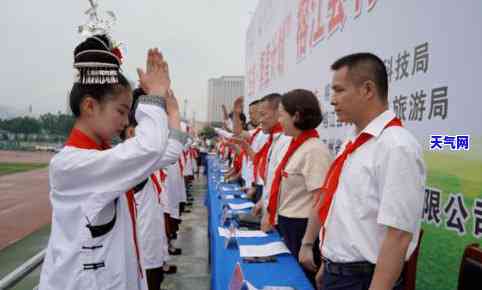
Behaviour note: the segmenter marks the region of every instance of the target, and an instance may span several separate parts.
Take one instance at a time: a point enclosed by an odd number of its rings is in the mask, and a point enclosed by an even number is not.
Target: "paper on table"
[[[267,235],[265,232],[261,231],[240,230],[236,230],[236,237],[241,238],[263,237],[266,237]],[[229,229],[221,227],[218,227],[218,231],[220,236],[225,237],[229,237]]]
[[[240,257],[244,258],[245,257],[264,257],[276,255],[284,253],[290,253],[288,249],[282,241],[278,241],[262,245],[240,245],[239,247],[240,253]]]
[[[250,208],[254,207],[255,204],[252,202],[244,202],[246,203],[236,204],[230,203],[228,204],[230,208],[234,210],[238,210]]]
[[[235,199],[235,195],[229,194],[225,195],[221,195],[223,196],[223,199],[228,200]],[[239,196],[242,200],[243,199],[247,198],[247,195],[246,194],[242,194]]]
[[[245,281],[245,285],[247,288],[247,290],[259,290],[259,289],[253,286],[249,281]]]

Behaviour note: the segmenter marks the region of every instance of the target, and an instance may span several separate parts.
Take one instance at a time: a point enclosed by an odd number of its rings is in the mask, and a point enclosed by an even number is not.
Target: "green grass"
[[[14,270],[47,246],[48,240],[50,233],[50,225],[46,225],[33,233],[9,246],[1,250],[0,251],[0,278],[2,278]],[[36,270],[28,275],[10,290],[32,289],[39,283],[40,271],[41,267],[38,267]]]
[[[455,154],[429,153],[424,154],[428,169],[427,185],[442,190],[441,207],[441,212],[446,204],[450,193],[463,193],[464,201],[470,217],[465,224],[466,234],[462,236],[445,228],[446,217],[441,213],[442,222],[438,226],[425,223],[423,227],[425,232],[422,243],[418,266],[417,281],[417,290],[451,290],[457,288],[460,261],[466,246],[476,242],[482,245],[482,241],[472,234],[474,223],[472,210],[475,198],[482,198],[482,159]]]
[[[0,176],[8,174],[23,172],[41,168],[48,166],[48,164],[44,163],[8,163],[0,162]]]
[[[469,159],[467,155],[458,153],[446,154],[429,152],[431,153],[425,153],[425,159],[428,169],[429,174],[428,175],[427,184],[432,184],[442,186],[442,189],[452,192],[461,192],[466,196],[472,197],[482,196],[482,159]]]

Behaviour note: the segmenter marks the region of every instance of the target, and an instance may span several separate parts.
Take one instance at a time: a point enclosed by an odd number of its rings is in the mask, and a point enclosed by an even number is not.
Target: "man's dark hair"
[[[262,102],[266,102],[270,103],[270,104],[273,109],[277,109],[281,101],[281,97],[283,97],[278,93],[272,93],[263,97],[260,101]]]
[[[386,103],[388,100],[388,79],[386,67],[383,61],[377,56],[371,53],[355,53],[343,57],[334,62],[331,66],[331,69],[335,71],[340,69],[346,66],[348,69],[348,74],[351,79],[357,86],[362,85],[362,83],[369,80],[374,82],[381,100]]]
[[[315,95],[311,91],[303,89],[296,89],[283,94],[281,101],[282,105],[284,109],[289,115],[294,116],[298,112],[299,119],[293,123],[295,127],[301,130],[306,130],[315,129],[321,123],[323,119],[319,102]]]

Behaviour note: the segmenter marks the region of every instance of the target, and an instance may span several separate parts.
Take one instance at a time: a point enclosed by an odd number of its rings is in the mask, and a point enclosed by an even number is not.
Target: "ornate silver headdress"
[[[103,34],[110,35],[114,26],[115,26],[117,19],[113,11],[106,11],[104,12],[100,11],[99,6],[96,0],[88,0],[91,7],[84,14],[88,16],[88,21],[84,24],[79,26],[78,30],[81,35],[87,38],[96,35]]]
[[[119,47],[120,43],[115,43],[110,36],[112,29],[115,24],[117,19],[112,11],[100,12],[98,3],[94,0],[88,0],[91,7],[85,13],[88,17],[88,21],[84,24],[78,27],[78,31],[84,39],[90,38],[99,42],[106,50],[85,50],[80,52],[75,55],[74,68],[76,69],[75,82],[83,84],[114,84],[118,83],[118,74],[122,60],[122,53]],[[89,55],[103,55],[108,58],[115,59],[117,63],[96,61],[91,61]],[[104,35],[108,38],[108,42],[104,41],[99,35]],[[79,58],[90,59],[81,61]]]

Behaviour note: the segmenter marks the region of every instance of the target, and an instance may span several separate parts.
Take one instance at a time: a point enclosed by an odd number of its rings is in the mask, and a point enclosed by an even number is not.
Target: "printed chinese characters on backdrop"
[[[482,238],[482,116],[479,112],[482,101],[478,96],[480,79],[477,68],[482,66],[482,39],[478,37],[464,37],[468,35],[479,35],[482,20],[477,12],[482,10],[482,2],[476,1],[434,3],[430,1],[330,0],[264,0],[259,3],[246,34],[246,103],[272,92],[282,93],[295,88],[311,89],[318,97],[322,106],[324,118],[318,129],[322,140],[326,143],[333,154],[339,152],[343,142],[352,129],[350,125],[339,123],[330,102],[332,73],[329,67],[337,58],[350,53],[365,51],[376,53],[385,62],[389,79],[389,107],[398,116],[424,147],[424,155],[428,169],[423,216],[425,236],[418,266],[417,289],[455,289],[460,260],[465,246]]]

